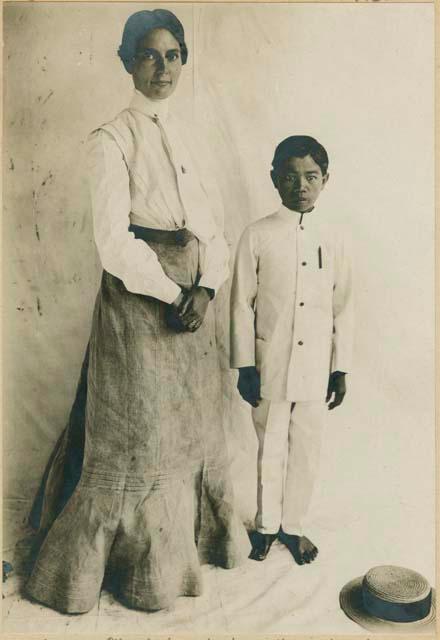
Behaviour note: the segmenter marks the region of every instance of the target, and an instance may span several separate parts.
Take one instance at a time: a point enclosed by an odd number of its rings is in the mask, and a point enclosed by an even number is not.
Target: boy
[[[272,164],[271,178],[283,202],[278,211],[253,223],[246,228],[239,242],[231,293],[231,367],[239,369],[238,389],[243,399],[253,406],[252,415],[258,439],[258,508],[250,558],[264,561],[276,537],[286,545],[298,564],[311,563],[319,550],[303,533],[303,524],[310,501],[318,463],[321,436],[327,405],[330,410],[342,403],[346,390],[345,374],[349,371],[352,339],[352,292],[349,254],[341,232],[332,222],[329,211],[317,209],[316,202],[329,177],[327,153],[320,143],[308,136],[292,136],[281,142],[276,149]]]

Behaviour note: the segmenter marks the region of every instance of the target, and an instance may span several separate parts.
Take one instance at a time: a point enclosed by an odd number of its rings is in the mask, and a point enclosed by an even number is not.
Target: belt
[[[141,239],[146,242],[150,242],[170,245],[185,246],[197,237],[194,234],[185,228],[174,230],[165,230],[148,228],[137,225],[130,224],[129,231],[134,233],[136,239]]]

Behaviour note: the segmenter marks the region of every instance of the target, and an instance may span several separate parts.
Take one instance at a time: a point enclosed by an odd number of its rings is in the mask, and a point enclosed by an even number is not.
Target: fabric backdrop
[[[184,118],[194,118],[211,153],[211,164],[224,201],[226,233],[233,252],[244,225],[275,210],[279,202],[268,175],[274,146],[287,135],[308,134],[318,138],[329,150],[331,178],[321,198],[330,215],[350,226],[354,240],[356,274],[356,333],[354,367],[347,380],[350,389],[343,406],[329,415],[313,518],[324,557],[327,532],[334,531],[333,589],[378,563],[409,565],[434,581],[434,366],[433,51],[433,6],[416,4],[233,4],[167,4],[185,24],[190,55],[172,104]],[[4,10],[5,45],[3,270],[4,364],[3,370],[4,558],[10,560],[49,454],[66,422],[89,333],[93,305],[101,270],[94,244],[83,151],[86,134],[129,104],[133,84],[116,55],[125,18],[136,10],[161,6],[124,3],[7,3]],[[256,508],[256,441],[248,409],[235,393],[235,373],[228,370],[228,290],[225,286],[217,305],[224,374],[225,417],[237,500],[244,520],[250,522]],[[258,628],[289,632],[293,627],[276,627],[272,621]],[[337,535],[352,528],[357,533],[339,544]],[[240,629],[254,631],[254,622],[243,616]]]

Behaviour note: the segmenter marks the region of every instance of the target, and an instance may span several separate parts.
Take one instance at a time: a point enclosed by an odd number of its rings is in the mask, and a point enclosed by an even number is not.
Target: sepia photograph
[[[272,636],[435,634],[436,626],[435,231],[434,4],[427,2],[266,3],[168,2],[25,2],[3,2],[3,221],[2,228],[3,354],[3,585],[2,634],[96,634],[101,637]]]

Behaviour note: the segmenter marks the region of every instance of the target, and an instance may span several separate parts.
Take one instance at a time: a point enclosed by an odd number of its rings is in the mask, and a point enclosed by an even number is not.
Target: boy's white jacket
[[[249,225],[243,233],[238,246],[231,292],[231,366],[235,368],[256,365],[261,374],[261,396],[275,401],[324,401],[330,372],[337,371],[350,372],[353,335],[353,306],[351,261],[349,243],[340,226],[332,223],[331,214],[320,207],[303,215],[282,206],[277,212]]]

